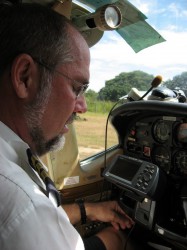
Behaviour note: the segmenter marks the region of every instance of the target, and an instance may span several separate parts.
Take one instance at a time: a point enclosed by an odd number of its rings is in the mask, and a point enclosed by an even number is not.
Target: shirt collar
[[[9,149],[4,152],[3,152],[6,157],[7,154],[7,158],[15,163],[21,167],[40,187],[45,188],[45,186],[43,182],[39,177],[33,170],[28,161],[28,158],[26,152],[27,148],[29,148],[29,145],[26,143],[15,133],[8,127],[3,123],[0,120],[0,137],[8,144],[9,148]],[[11,153],[8,151],[11,150]]]

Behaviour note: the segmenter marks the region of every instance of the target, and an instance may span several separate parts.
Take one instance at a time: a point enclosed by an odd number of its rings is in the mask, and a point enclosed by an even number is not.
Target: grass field
[[[100,151],[104,150],[105,144],[105,132],[107,116],[109,114],[104,114],[88,112],[86,113],[78,116],[81,118],[77,120],[74,123],[76,131],[79,148],[80,154],[80,158],[82,159],[94,154]],[[107,148],[111,146],[116,145],[118,142],[117,136],[115,130],[111,125],[109,121],[108,126],[107,135]]]

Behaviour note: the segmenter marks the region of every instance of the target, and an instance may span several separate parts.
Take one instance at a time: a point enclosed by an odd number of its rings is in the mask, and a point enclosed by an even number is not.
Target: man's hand
[[[90,219],[92,221],[97,221],[108,222],[112,224],[114,228],[118,230],[121,229],[130,228],[134,223],[132,219],[124,212],[116,201],[108,201],[104,202],[90,203],[85,203],[86,212],[88,219]]]

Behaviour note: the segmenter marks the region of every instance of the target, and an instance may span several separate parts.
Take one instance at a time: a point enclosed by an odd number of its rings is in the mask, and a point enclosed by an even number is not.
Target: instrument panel
[[[187,150],[185,150],[187,139],[187,121],[183,117],[169,116],[150,116],[152,117],[143,118],[136,121],[129,127],[128,132],[125,139],[124,146],[124,150],[127,155],[151,162],[158,166],[168,174],[183,175],[187,175]]]
[[[114,191],[114,196],[116,192],[124,210],[140,225],[142,232],[144,227],[149,231],[153,232],[154,236],[158,236],[158,243],[161,238],[170,243],[174,249],[186,249],[187,239],[187,103],[176,103],[156,101],[136,101],[123,104],[112,111],[110,120],[117,132],[119,140],[119,147],[123,149],[124,156],[152,163],[158,167],[160,172],[164,178],[159,178],[157,198],[149,197],[143,200],[137,196],[138,192],[123,186],[123,189],[116,181]],[[122,172],[126,170],[126,165],[124,165]],[[124,172],[120,178],[126,175]],[[148,237],[147,241],[151,240]]]

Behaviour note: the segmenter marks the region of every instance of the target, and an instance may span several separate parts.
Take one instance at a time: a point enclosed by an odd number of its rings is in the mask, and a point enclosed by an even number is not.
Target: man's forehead
[[[68,29],[70,40],[70,46],[74,56],[79,56],[80,58],[84,57],[88,57],[89,61],[90,59],[90,53],[88,45],[85,39],[84,38],[76,28],[70,25],[68,25]]]

